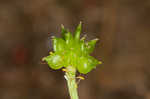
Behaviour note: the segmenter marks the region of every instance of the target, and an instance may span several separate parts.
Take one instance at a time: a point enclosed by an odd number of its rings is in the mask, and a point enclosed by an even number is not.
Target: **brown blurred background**
[[[56,36],[60,36],[60,24],[63,24],[73,32],[79,22],[82,21],[83,25],[82,35],[87,34],[87,39],[99,38],[101,40],[96,44],[96,49],[92,55],[103,61],[103,64],[98,67],[87,75],[85,75],[85,80],[80,82],[78,90],[79,92],[80,99],[150,99],[150,35],[150,0],[80,0],[0,0],[0,99],[69,99],[68,93],[65,80],[63,76],[65,74],[61,71],[53,71],[45,64],[41,64],[41,58],[49,54],[47,53],[52,50],[50,36],[54,35]]]

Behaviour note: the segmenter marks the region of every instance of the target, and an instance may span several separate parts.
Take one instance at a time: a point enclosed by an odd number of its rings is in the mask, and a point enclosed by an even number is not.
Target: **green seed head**
[[[95,57],[90,56],[90,55],[93,51],[95,47],[95,45],[98,40],[99,39],[95,39],[88,42],[85,42],[85,37],[84,37],[80,39],[81,27],[81,21],[77,28],[73,36],[69,31],[65,29],[63,25],[61,25],[62,31],[61,35],[63,36],[60,38],[54,37],[52,38],[53,44],[53,50],[55,51],[48,56],[43,58],[43,60],[47,62],[50,68],[55,69],[61,69],[63,67],[72,66],[76,68],[80,73],[86,74],[96,67],[96,65],[100,64],[102,63],[94,58]]]

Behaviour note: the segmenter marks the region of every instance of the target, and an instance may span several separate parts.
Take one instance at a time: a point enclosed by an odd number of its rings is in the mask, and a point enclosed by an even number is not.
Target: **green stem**
[[[71,99],[78,99],[77,87],[76,78],[76,69],[74,67],[70,66],[69,66],[65,69],[67,69],[67,71],[65,75],[65,78],[67,81],[68,88]]]

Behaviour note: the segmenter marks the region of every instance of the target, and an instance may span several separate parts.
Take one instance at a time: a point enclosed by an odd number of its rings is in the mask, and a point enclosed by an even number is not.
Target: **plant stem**
[[[69,66],[65,69],[67,69],[67,71],[65,75],[65,78],[67,81],[68,88],[71,99],[78,99],[77,87],[76,78],[76,69],[74,67],[70,66]]]

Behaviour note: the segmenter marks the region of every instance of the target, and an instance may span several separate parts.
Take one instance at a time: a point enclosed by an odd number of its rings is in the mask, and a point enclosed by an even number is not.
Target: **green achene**
[[[61,38],[55,37],[52,38],[53,44],[53,48],[54,52],[51,52],[49,56],[43,58],[43,60],[47,62],[50,68],[55,69],[55,70],[60,69],[64,67],[73,66],[79,73],[86,74],[96,67],[96,65],[100,64],[102,63],[90,55],[93,51],[95,47],[95,45],[98,40],[99,39],[95,39],[88,42],[85,42],[85,38],[84,37],[80,39],[81,27],[81,21],[80,23],[77,27],[74,34],[72,34],[67,30],[65,29],[63,25],[61,26],[62,30],[61,36],[62,36]]]

